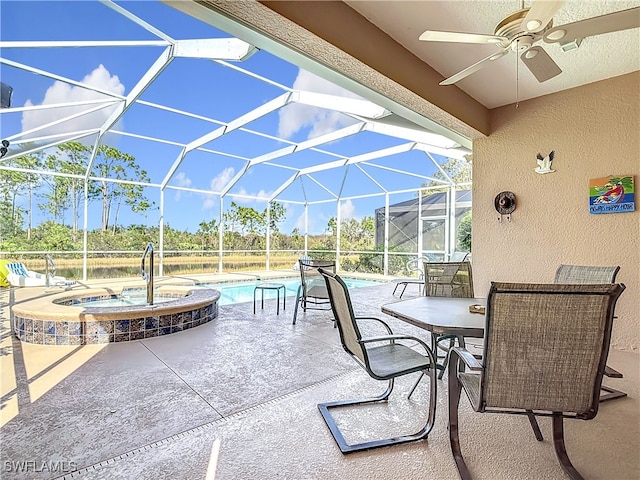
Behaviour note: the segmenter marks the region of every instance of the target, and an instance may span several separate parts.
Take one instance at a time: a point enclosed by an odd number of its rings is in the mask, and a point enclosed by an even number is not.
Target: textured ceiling
[[[522,62],[517,62],[516,54],[512,52],[459,82],[455,85],[489,108],[493,108],[571,88],[635,71],[640,69],[640,28],[586,38],[578,48],[564,53],[559,45],[539,42],[562,70],[562,74],[543,83],[539,83]],[[520,0],[462,1],[357,1],[346,0],[347,4],[445,77],[451,76],[496,51],[495,46],[426,42],[418,41],[419,34],[428,29],[487,34],[493,34],[495,26],[507,15],[523,7]],[[554,17],[554,25],[560,25],[596,16],[640,6],[640,1],[567,0]],[[525,9],[531,5],[531,1],[525,1]]]

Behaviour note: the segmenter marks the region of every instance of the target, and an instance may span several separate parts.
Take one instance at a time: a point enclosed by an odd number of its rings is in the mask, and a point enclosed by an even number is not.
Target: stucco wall
[[[618,280],[628,287],[617,304],[612,346],[622,349],[638,349],[640,333],[640,195],[637,191],[640,186],[640,71],[521,103],[518,109],[513,105],[492,111],[491,136],[474,141],[473,170],[473,255],[475,292],[485,296],[492,281],[552,282],[556,268],[560,263],[588,265],[621,265]],[[636,212],[592,215],[588,209],[588,187],[590,178],[634,174],[636,193]],[[517,207],[510,222],[499,223],[493,202],[496,195],[504,190],[515,192]],[[546,154],[555,149],[554,173],[540,175],[534,172],[536,153]]]

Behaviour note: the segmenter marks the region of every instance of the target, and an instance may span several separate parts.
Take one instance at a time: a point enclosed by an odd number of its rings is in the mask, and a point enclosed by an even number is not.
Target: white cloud
[[[339,112],[316,107],[298,104],[289,104],[279,111],[278,135],[284,138],[290,138],[297,132],[307,127],[311,127],[308,138],[312,138],[355,123],[357,121]],[[300,69],[292,88],[299,90],[334,95],[344,97],[361,99],[361,97],[349,91],[307,71]]]
[[[174,178],[174,183],[176,186],[189,188],[192,184],[191,178],[188,178],[184,172],[179,172]],[[181,191],[182,190],[177,190],[174,197],[175,201],[179,201],[182,197],[185,192]]]
[[[83,101],[109,98],[102,94],[85,88],[71,85],[60,81],[55,81],[52,86],[48,88],[41,103],[36,105],[30,98],[25,102],[25,106],[42,105]],[[28,135],[32,137],[70,132],[100,127],[113,111],[115,107],[109,107],[59,124]],[[22,130],[27,131],[93,107],[95,105],[83,105],[83,106],[59,108],[24,112],[22,119]],[[80,81],[85,84],[120,95],[124,94],[125,88],[116,74],[112,76],[103,65],[100,65]]]
[[[255,202],[258,203],[264,203],[271,196],[272,192],[268,192],[261,189],[261,190],[256,193],[250,193],[244,188],[240,188],[239,191],[234,194],[229,194],[229,197],[233,198],[239,203],[243,203],[247,204]],[[253,198],[246,198],[248,197],[255,197]]]
[[[213,178],[210,183],[210,188],[212,191],[219,192],[223,190],[229,183],[233,177],[235,173],[234,167],[227,167],[220,173]]]
[[[295,221],[294,226],[294,228],[297,228],[301,234],[305,234],[305,217],[304,210],[301,215],[299,215]]]
[[[355,216],[355,207],[351,200],[348,200],[341,202],[340,209],[341,214],[341,218],[344,219],[354,218]]]
[[[210,184],[210,190],[215,192],[219,192],[223,190],[229,183],[234,176],[235,172],[233,167],[228,167],[211,179]],[[210,209],[214,207],[217,203],[218,195],[205,195],[204,197],[205,199],[202,206],[203,209]]]

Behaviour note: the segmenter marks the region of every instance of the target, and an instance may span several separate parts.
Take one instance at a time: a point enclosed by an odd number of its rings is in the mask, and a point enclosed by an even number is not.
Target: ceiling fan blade
[[[531,33],[535,33],[544,29],[552,19],[555,14],[562,6],[565,2],[564,1],[546,0],[538,0],[533,2],[526,16],[522,22],[522,27],[527,31]]]
[[[534,46],[522,54],[520,57],[523,62],[540,83],[544,82],[560,74],[562,71],[552,58],[547,53],[542,47]]]
[[[479,70],[491,62],[496,60],[508,53],[511,50],[507,47],[501,51],[493,54],[487,57],[468,67],[454,75],[446,79],[439,83],[439,85],[450,85],[455,83],[463,79]]]
[[[640,27],[640,6],[629,9],[586,19],[571,23],[554,27],[545,32],[543,38],[546,43],[554,43],[559,42],[562,44],[569,43],[577,39],[583,39],[587,37],[634,28]]]
[[[499,45],[505,47],[509,44],[509,38],[502,36],[488,35],[468,33],[464,33],[443,31],[435,31],[427,30],[419,36],[419,40],[424,41],[449,42],[454,43],[490,44]]]

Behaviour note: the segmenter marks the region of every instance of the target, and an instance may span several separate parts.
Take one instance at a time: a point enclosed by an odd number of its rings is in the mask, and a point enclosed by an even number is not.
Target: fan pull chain
[[[519,57],[518,55],[519,49],[518,47],[515,57],[516,61],[516,103],[515,108],[518,109],[519,107]],[[516,41],[519,48],[519,43],[520,41],[518,38]]]

